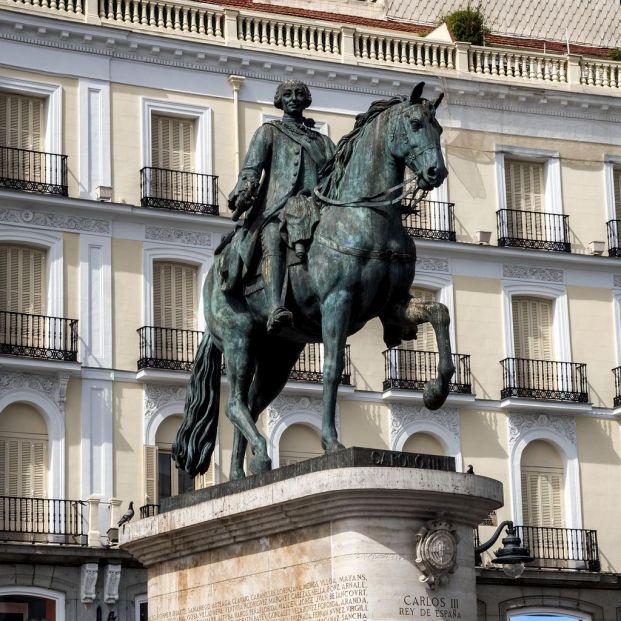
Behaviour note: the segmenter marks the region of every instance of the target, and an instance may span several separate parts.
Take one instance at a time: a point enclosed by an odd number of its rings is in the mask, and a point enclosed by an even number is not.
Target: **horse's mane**
[[[388,99],[376,101],[372,103],[367,111],[356,116],[353,130],[341,138],[336,146],[336,150],[331,159],[327,161],[319,172],[319,176],[322,180],[319,187],[321,193],[330,198],[334,198],[347,165],[354,151],[354,147],[364,128],[383,112],[396,105],[405,102],[406,98],[399,96]]]

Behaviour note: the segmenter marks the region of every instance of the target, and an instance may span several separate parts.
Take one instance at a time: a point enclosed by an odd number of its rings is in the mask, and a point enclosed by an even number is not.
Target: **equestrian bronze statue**
[[[422,98],[423,83],[416,85],[409,98],[398,97],[374,102],[366,113],[357,116],[353,130],[333,146],[329,139],[312,129],[312,122],[302,116],[310,101],[310,93],[303,83],[290,81],[279,85],[274,104],[284,110],[283,120],[264,123],[255,134],[229,203],[235,219],[245,212],[243,223],[219,247],[203,291],[207,329],[197,353],[187,395],[184,418],[172,452],[178,466],[193,476],[207,471],[216,442],[223,354],[230,387],[226,413],[235,428],[230,478],[244,478],[244,458],[248,442],[251,450],[250,470],[253,475],[272,468],[265,440],[254,425],[260,413],[278,396],[306,343],[324,343],[323,378],[322,446],[328,454],[341,448],[335,425],[337,390],[343,369],[346,340],[373,318],[380,317],[388,348],[415,337],[418,324],[430,321],[435,331],[439,352],[437,377],[426,384],[423,395],[426,407],[433,411],[445,403],[453,370],[449,333],[449,314],[444,304],[414,299],[410,293],[415,271],[415,245],[402,225],[402,199],[413,192],[413,202],[443,182],[447,175],[440,144],[441,128],[434,115],[443,95],[434,102]],[[405,179],[406,168],[414,175]]]

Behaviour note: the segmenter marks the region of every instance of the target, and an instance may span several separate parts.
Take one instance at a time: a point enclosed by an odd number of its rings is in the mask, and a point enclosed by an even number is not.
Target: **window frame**
[[[179,117],[193,120],[195,124],[195,141],[194,166],[196,174],[213,174],[213,166],[211,145],[212,133],[212,108],[151,99],[142,97],[141,102],[141,123],[142,135],[141,168],[152,167],[152,118],[154,114],[162,116]]]
[[[560,156],[559,152],[534,148],[497,144],[494,149],[495,154],[498,210],[507,209],[505,175],[505,158],[525,161],[540,162],[544,163],[544,213],[555,214],[559,215],[563,214],[562,188],[561,179]]]
[[[616,220],[615,205],[614,180],[613,175],[615,170],[621,170],[621,156],[617,155],[612,155],[606,154],[604,157],[604,188],[606,212],[606,222],[612,220]]]

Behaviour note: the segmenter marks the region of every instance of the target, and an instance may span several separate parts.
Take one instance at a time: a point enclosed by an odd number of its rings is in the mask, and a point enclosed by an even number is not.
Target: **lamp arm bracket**
[[[499,524],[496,530],[490,539],[486,542],[480,545],[475,548],[475,553],[480,554],[488,550],[495,544],[499,537],[503,528],[507,527],[512,530],[514,526],[512,520],[507,520]]]

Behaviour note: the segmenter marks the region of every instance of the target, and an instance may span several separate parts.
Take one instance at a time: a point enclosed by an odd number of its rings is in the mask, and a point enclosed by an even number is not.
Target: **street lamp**
[[[513,578],[519,578],[522,574],[524,570],[524,564],[534,560],[527,547],[522,546],[521,540],[512,521],[508,520],[502,522],[498,527],[493,535],[487,542],[475,547],[475,560],[476,564],[481,564],[481,554],[491,548],[495,543],[500,535],[503,528],[507,527],[506,536],[502,540],[502,547],[495,552],[496,558],[492,559],[492,563],[500,565],[507,576]]]

